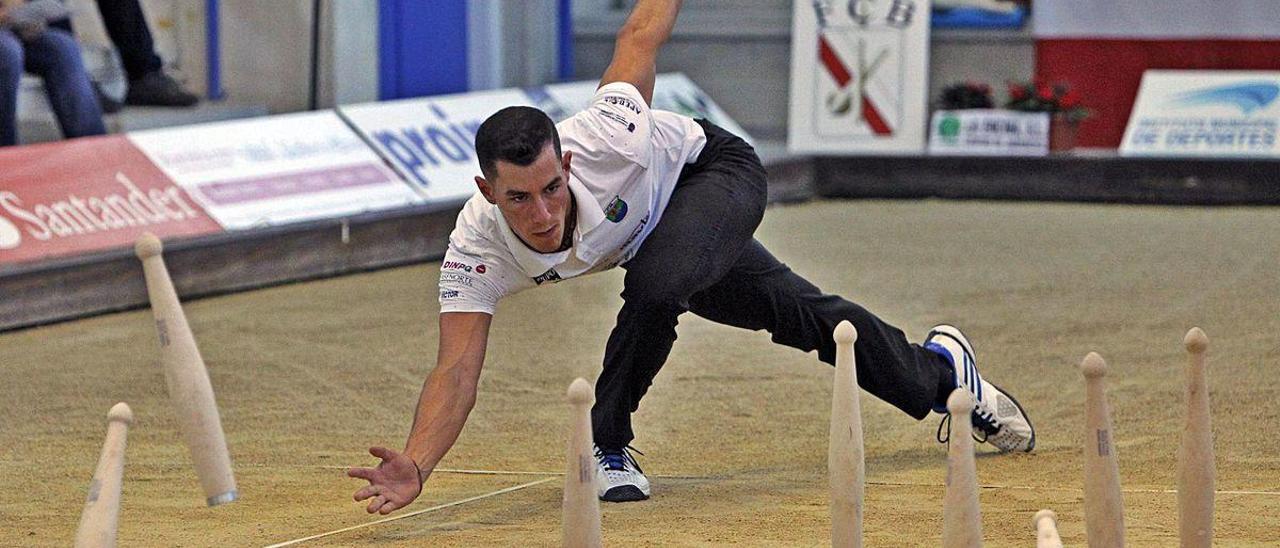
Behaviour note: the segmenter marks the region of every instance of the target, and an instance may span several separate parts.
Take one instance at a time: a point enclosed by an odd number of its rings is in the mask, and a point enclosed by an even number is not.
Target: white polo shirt
[[[481,312],[493,314],[501,297],[544,284],[605,270],[630,260],[656,225],[671,196],[683,166],[696,160],[706,142],[705,132],[692,118],[665,111],[651,111],[636,88],[631,83],[615,82],[599,88],[589,108],[557,124],[563,152],[573,152],[568,183],[577,205],[577,220],[570,249],[555,253],[540,253],[525,246],[506,223],[497,206],[490,203],[478,192],[465,204],[454,229],[441,268],[439,285],[441,312]]]

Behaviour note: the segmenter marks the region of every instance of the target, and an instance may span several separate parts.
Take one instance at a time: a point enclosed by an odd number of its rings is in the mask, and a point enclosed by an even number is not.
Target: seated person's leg
[[[149,73],[161,70],[162,66],[161,60],[154,50],[154,44],[142,8],[137,0],[96,0],[107,33],[120,54],[124,68],[129,80],[137,80]]]
[[[0,29],[0,146],[9,146],[17,143],[16,128],[17,121],[16,116],[17,99],[24,63],[24,57],[21,43],[13,33],[7,30]]]
[[[43,78],[48,98],[65,137],[70,138],[106,134],[100,105],[94,92],[86,69],[83,64],[78,43],[71,35],[59,29],[48,29],[38,37],[25,44],[27,70]]]
[[[192,106],[198,102],[199,98],[185,89],[175,80],[162,71],[162,61],[155,50],[153,38],[149,30],[145,16],[138,0],[97,0],[98,7],[108,34],[120,55],[129,83],[125,100],[129,105],[150,106]]]
[[[123,105],[119,100],[104,93],[98,82],[91,79],[91,83],[103,113],[108,114],[113,114],[118,112],[122,109]],[[55,28],[64,30],[73,36],[77,35],[73,27],[73,22],[69,17],[48,22],[48,28]]]

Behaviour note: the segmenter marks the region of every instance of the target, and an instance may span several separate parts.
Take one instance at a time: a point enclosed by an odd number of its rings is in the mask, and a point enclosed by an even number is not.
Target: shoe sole
[[[966,352],[971,356],[976,356],[976,354],[966,338],[956,327],[946,324],[941,324],[931,329],[929,335],[926,336],[926,340],[931,339],[933,334],[937,334],[946,336],[959,343]],[[1036,440],[1035,429],[1029,417],[1022,405],[1007,391],[994,383],[986,381],[1012,401],[1019,411],[1031,430],[1031,438],[1028,444],[1028,448],[1023,452],[1030,452],[1034,449]],[[976,357],[974,359],[976,363]]]
[[[605,494],[599,497],[601,501],[612,502],[629,502],[647,500],[649,496],[641,491],[638,487],[629,485],[610,488]]]
[[[1031,430],[1031,436],[1027,448],[1023,452],[1030,452],[1034,449],[1036,442],[1036,431],[1027,413],[1021,404],[1008,392],[999,386],[989,382],[990,384],[1011,401],[1012,401],[1019,411]]]

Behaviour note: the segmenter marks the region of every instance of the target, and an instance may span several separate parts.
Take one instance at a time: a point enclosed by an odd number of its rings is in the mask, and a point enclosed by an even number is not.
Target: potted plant
[[[943,89],[937,107],[940,110],[987,109],[993,108],[994,104],[991,87],[984,83],[973,81],[967,81],[951,85]]]
[[[1049,149],[1056,152],[1074,149],[1079,122],[1087,118],[1091,113],[1083,104],[1079,93],[1062,83],[1052,85],[1042,82],[1011,82],[1008,87],[1009,99],[1004,108],[1017,111],[1032,112],[1049,112],[1051,117],[1049,141]]]

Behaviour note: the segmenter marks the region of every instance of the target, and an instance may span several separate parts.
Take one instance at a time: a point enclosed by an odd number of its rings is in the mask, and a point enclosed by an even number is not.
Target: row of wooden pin
[[[1178,454],[1178,497],[1180,540],[1182,548],[1206,548],[1212,545],[1215,469],[1205,359],[1209,339],[1200,328],[1192,328],[1184,338],[1184,346],[1189,355],[1184,396],[1185,414]],[[832,546],[861,547],[864,479],[863,445],[853,344],[857,336],[852,326],[845,321],[836,328],[837,358],[829,446],[829,475],[831,480]],[[1085,422],[1083,450],[1084,466],[1084,511],[1088,546],[1112,548],[1124,546],[1124,522],[1117,454],[1103,380],[1108,367],[1099,354],[1090,352],[1079,366],[1086,382]],[[967,391],[957,389],[948,397],[947,406],[951,416],[943,520],[942,543],[944,547],[978,547],[983,543],[971,419],[975,401]],[[1057,530],[1057,516],[1052,510],[1040,510],[1033,518],[1038,548],[1062,548],[1062,542]]]
[[[159,342],[159,361],[163,371],[170,399],[185,443],[188,447],[208,506],[214,506],[237,500],[238,494],[219,414],[208,373],[162,257],[163,245],[154,235],[145,234],[136,242],[135,251],[141,261]],[[132,409],[121,401],[108,412],[108,428],[100,458],[89,487],[75,542],[76,547],[115,547],[121,498],[127,431],[133,420]]]
[[[828,466],[831,498],[832,547],[861,547],[862,541],[865,465],[859,389],[853,348],[858,333],[848,321],[840,323],[833,334],[837,347],[829,438]],[[1214,467],[1205,360],[1208,339],[1202,330],[1193,327],[1185,336],[1184,345],[1189,354],[1185,395],[1186,413],[1178,457],[1178,492],[1181,547],[1210,547],[1213,530]],[[1084,458],[1084,508],[1088,546],[1113,548],[1124,546],[1124,524],[1117,455],[1103,381],[1108,367],[1098,353],[1088,353],[1080,367],[1086,383]],[[949,397],[946,405],[951,415],[943,515],[942,544],[948,548],[969,548],[981,546],[982,536],[974,442],[971,436],[974,399],[968,391],[957,388]],[[568,390],[572,412],[563,503],[563,545],[571,548],[602,546],[595,460],[592,453],[590,408],[593,398],[589,384],[579,377]],[[1055,512],[1046,509],[1038,511],[1033,518],[1037,548],[1062,548]]]
[[[1213,534],[1215,468],[1205,355],[1208,347],[1208,338],[1200,328],[1192,328],[1182,340],[1189,356],[1184,393],[1185,414],[1177,456],[1177,472],[1180,545],[1186,547],[1211,547]],[[1117,451],[1104,382],[1108,366],[1098,353],[1090,353],[1083,360],[1081,368],[1086,384],[1086,419],[1084,441],[1084,509],[1087,537],[1090,546],[1120,547],[1124,545],[1124,519]]]

